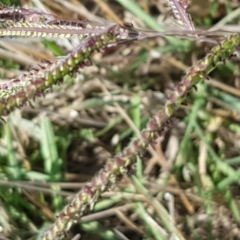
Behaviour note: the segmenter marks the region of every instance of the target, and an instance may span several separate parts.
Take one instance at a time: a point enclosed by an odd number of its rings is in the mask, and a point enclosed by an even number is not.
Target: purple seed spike
[[[51,89],[52,85],[59,83],[63,79],[64,75],[68,74],[75,70],[81,62],[83,63],[85,59],[89,58],[95,51],[109,43],[109,42],[115,38],[114,34],[107,33],[100,36],[92,37],[87,39],[83,41],[77,46],[73,52],[69,54],[65,57],[57,61],[50,64],[42,64],[40,68],[38,73],[32,74],[35,70],[31,70],[21,75],[16,79],[11,80],[7,85],[0,84],[0,89],[4,88],[4,91],[0,92],[0,98],[4,98],[5,104],[0,104],[0,114],[5,115],[12,111],[16,108],[24,105],[24,103],[28,102],[40,93],[44,93],[45,90]],[[110,32],[112,27],[110,27],[109,30]]]

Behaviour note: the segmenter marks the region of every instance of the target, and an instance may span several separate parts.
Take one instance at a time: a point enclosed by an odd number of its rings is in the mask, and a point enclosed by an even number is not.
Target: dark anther
[[[193,85],[193,88],[196,92],[197,90],[197,86],[195,85]]]
[[[210,80],[210,77],[208,75],[204,75],[204,79],[208,81]]]
[[[186,106],[189,104],[185,101],[184,100],[181,104],[181,105]]]

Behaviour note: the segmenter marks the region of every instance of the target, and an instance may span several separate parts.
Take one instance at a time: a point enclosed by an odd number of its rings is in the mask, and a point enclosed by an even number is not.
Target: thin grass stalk
[[[92,210],[95,204],[103,193],[113,186],[123,174],[131,174],[133,171],[137,156],[143,154],[148,146],[160,136],[162,136],[171,127],[173,123],[171,118],[176,111],[180,107],[189,91],[202,80],[207,79],[207,75],[220,61],[224,61],[230,58],[240,43],[240,35],[234,35],[220,44],[214,47],[209,54],[188,69],[186,74],[173,92],[170,94],[169,99],[163,110],[159,111],[147,124],[146,129],[142,130],[140,137],[134,140],[120,153],[115,156],[113,160],[107,163],[90,182],[85,185],[74,197],[70,204],[66,205],[63,210],[59,213],[55,222],[43,236],[43,240],[50,240],[62,238],[71,227],[75,223],[79,220],[81,216]]]

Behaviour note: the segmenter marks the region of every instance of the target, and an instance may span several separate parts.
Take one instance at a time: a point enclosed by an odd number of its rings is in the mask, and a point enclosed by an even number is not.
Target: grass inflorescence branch
[[[69,55],[58,60],[54,62],[47,62],[38,66],[38,68],[35,68],[13,79],[9,82],[0,85],[0,116],[4,116],[8,114],[16,108],[22,107],[25,103],[31,100],[35,97],[44,93],[44,91],[50,88],[54,85],[62,81],[64,76],[73,72],[77,68],[83,66],[85,61],[90,57],[91,57],[92,53],[106,45],[116,38],[119,32],[118,24],[113,26],[109,27],[107,33],[88,38],[84,40]]]
[[[75,222],[88,211],[93,209],[95,204],[103,192],[107,191],[123,174],[130,173],[135,164],[137,156],[141,155],[152,142],[156,140],[156,138],[163,135],[173,124],[172,116],[181,105],[190,89],[201,81],[207,78],[207,74],[221,61],[224,61],[230,58],[240,43],[240,35],[234,35],[217,46],[214,47],[210,53],[187,70],[186,74],[173,92],[170,94],[169,99],[163,110],[160,110],[148,123],[146,129],[142,130],[139,138],[135,139],[120,153],[115,156],[114,160],[110,162],[88,183],[80,191],[74,198],[70,204],[66,206],[59,214],[56,221],[45,234],[43,238],[45,240],[51,240],[59,237],[63,237],[72,225]]]

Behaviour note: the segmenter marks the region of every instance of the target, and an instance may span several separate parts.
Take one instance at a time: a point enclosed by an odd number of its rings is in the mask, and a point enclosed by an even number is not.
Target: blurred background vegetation
[[[156,38],[128,44],[96,53],[92,59],[92,66],[82,69],[73,76],[66,76],[62,85],[55,87],[43,97],[36,99],[32,106],[27,105],[21,110],[16,111],[6,118],[6,123],[0,124],[0,239],[24,240],[29,239],[40,239],[44,231],[54,221],[55,216],[72,197],[113,155],[122,150],[137,133],[136,129],[144,128],[147,120],[162,108],[169,94],[189,66],[208,53],[213,45],[174,38]],[[240,83],[239,58],[235,57],[224,65],[220,64],[210,75],[210,80],[199,85],[197,90],[188,95],[187,103],[177,114],[178,123],[169,131],[164,139],[160,139],[153,144],[154,151],[146,154],[137,160],[136,173],[133,177],[125,176],[115,188],[105,194],[92,213],[84,217],[67,235],[67,239],[100,239],[128,239],[132,240],[145,239],[240,239],[240,190],[239,186],[240,170]],[[60,17],[70,19],[86,19],[97,21],[131,22],[138,28],[158,30],[180,28],[172,24],[174,21],[164,0],[117,0],[113,1],[95,0],[23,0],[19,1],[3,0],[2,4],[30,8],[36,8],[53,13]],[[58,39],[50,41],[46,39],[0,38],[0,68],[1,82],[5,82],[9,79],[47,59],[53,59],[66,55],[80,42],[76,39]],[[202,1],[192,0],[188,11],[191,15],[196,27],[202,29],[223,29],[238,33],[239,29],[240,2],[236,0],[208,0]]]

